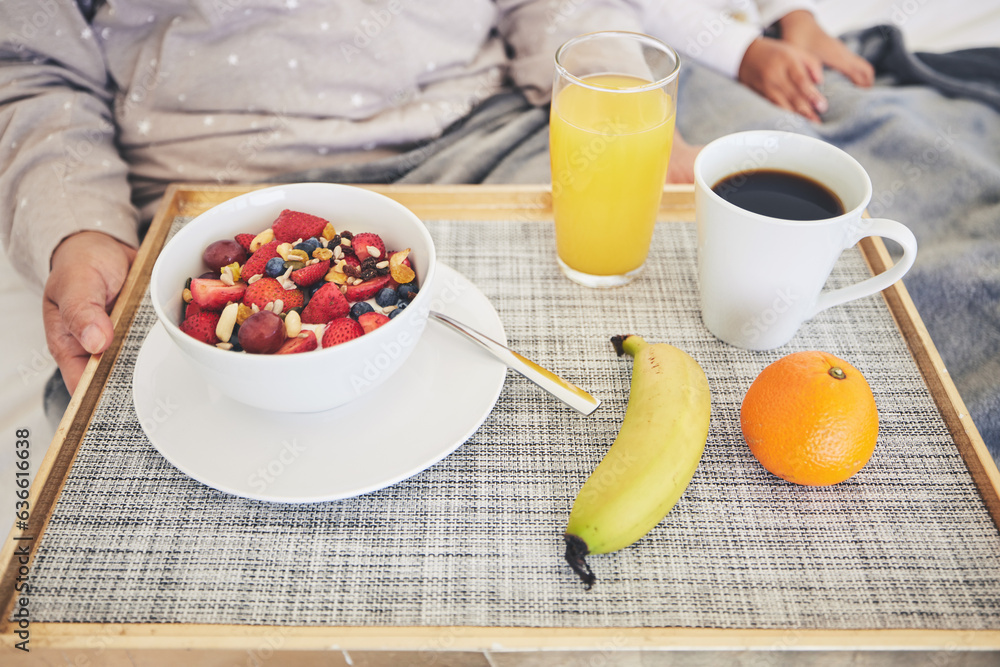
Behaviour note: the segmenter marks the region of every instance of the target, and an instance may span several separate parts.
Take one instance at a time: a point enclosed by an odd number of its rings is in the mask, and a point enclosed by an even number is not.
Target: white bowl
[[[153,267],[150,285],[152,306],[174,343],[202,376],[190,378],[193,383],[203,380],[234,400],[263,409],[285,412],[318,412],[346,404],[382,384],[404,363],[424,331],[429,309],[430,287],[435,275],[436,258],[434,244],[424,224],[408,209],[385,196],[362,188],[334,184],[305,183],[275,186],[240,195],[210,209],[184,226],[164,247]],[[305,212],[330,220],[338,231],[373,232],[382,237],[389,250],[411,248],[410,259],[421,289],[405,311],[374,331],[333,347],[286,355],[259,355],[222,350],[191,337],[178,328],[183,312],[182,292],[187,278],[200,276],[205,270],[201,257],[204,249],[216,239],[231,239],[238,233],[258,233],[267,228],[284,208]]]

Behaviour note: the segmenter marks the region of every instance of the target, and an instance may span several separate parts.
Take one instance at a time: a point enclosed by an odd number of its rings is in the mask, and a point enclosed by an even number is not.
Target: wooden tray
[[[182,659],[189,664],[248,664],[248,654],[260,662],[275,651],[295,651],[293,663],[283,657],[282,664],[351,664],[346,651],[366,651],[366,664],[408,664],[401,652],[421,651],[414,663],[497,665],[521,651],[592,651],[606,656],[613,652],[639,649],[702,650],[706,649],[775,651],[787,656],[794,650],[1000,650],[1000,631],[900,630],[738,630],[677,628],[603,628],[599,629],[436,627],[249,627],[225,625],[104,624],[31,623],[29,630],[30,655],[11,648],[19,641],[17,625],[8,620],[17,598],[14,586],[22,566],[15,551],[18,546],[37,544],[72,466],[78,448],[148,283],[153,264],[175,216],[194,216],[227,199],[261,186],[212,186],[179,183],[170,187],[145,239],[112,316],[117,337],[106,353],[92,358],[39,469],[29,497],[34,528],[26,534],[14,529],[0,552],[3,569],[0,593],[4,615],[1,623],[3,663],[12,655],[22,664],[86,664],[176,664],[172,649],[210,649],[193,663],[190,654]],[[898,283],[882,293],[995,523],[1000,527],[1000,475],[902,283]],[[551,199],[547,186],[370,186],[407,206],[422,218],[551,220]],[[684,186],[666,186],[660,210],[660,221],[693,221],[693,189]],[[868,238],[860,246],[874,274],[892,263],[881,240]],[[312,652],[332,650],[320,657]]]

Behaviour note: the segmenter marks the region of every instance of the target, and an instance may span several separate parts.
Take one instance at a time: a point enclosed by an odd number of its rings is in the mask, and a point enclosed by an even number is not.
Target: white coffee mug
[[[726,343],[753,350],[773,349],[789,342],[803,323],[825,309],[878,292],[898,281],[912,267],[918,246],[912,231],[897,221],[861,217],[872,196],[871,180],[859,163],[843,151],[823,141],[803,135],[767,130],[731,134],[709,143],[699,154],[694,164],[696,215],[698,230],[698,262],[702,317],[709,331]],[[804,221],[779,219],[744,210],[713,192],[713,187],[731,175],[762,169],[791,172],[821,183],[839,198],[845,212],[834,217]],[[903,255],[889,270],[850,286],[823,292],[824,285],[841,253],[869,235],[889,238],[902,245]]]

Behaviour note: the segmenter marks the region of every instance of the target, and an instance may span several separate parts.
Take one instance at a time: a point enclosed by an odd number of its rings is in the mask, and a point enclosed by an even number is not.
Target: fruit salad
[[[183,291],[184,315],[179,328],[192,337],[220,348],[255,354],[292,354],[333,346],[373,331],[401,313],[420,290],[409,256],[409,249],[390,250],[376,233],[337,231],[332,223],[318,216],[286,209],[262,233],[239,233],[232,239],[217,240],[205,247],[202,257],[206,272],[189,280]]]

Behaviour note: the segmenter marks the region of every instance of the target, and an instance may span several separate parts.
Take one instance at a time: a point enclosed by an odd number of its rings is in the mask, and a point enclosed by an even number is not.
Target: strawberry
[[[347,288],[346,299],[350,302],[362,301],[373,297],[380,290],[390,284],[393,279],[390,275],[386,275],[373,278],[356,285],[349,285]]]
[[[293,242],[297,240],[320,236],[328,223],[325,219],[306,213],[286,209],[281,212],[276,220],[272,223],[271,227],[275,235],[275,239],[281,242]]]
[[[301,313],[301,319],[303,323],[314,324],[324,324],[335,319],[345,317],[350,310],[350,305],[335,283],[324,283],[314,294]]]
[[[352,240],[352,247],[358,259],[363,261],[370,256],[374,256],[377,261],[381,261],[386,258],[386,248],[384,242],[378,235],[368,232],[356,234]],[[378,251],[375,253],[370,253],[369,246],[374,248]]]
[[[191,280],[190,289],[192,296],[192,303],[196,304],[201,309],[207,311],[221,311],[229,302],[238,302],[242,299],[247,286],[245,282],[238,282],[233,285],[228,285],[219,279],[209,278],[196,278]]]
[[[193,301],[186,305],[185,310],[184,318],[186,319],[195,315],[203,311],[204,310]]]
[[[218,312],[204,311],[184,320],[179,326],[181,330],[198,340],[213,345],[220,342],[216,335],[216,330],[220,317]]]
[[[322,344],[324,348],[330,347],[356,338],[364,334],[362,326],[356,321],[348,317],[341,317],[330,322],[327,326],[323,335]]]
[[[269,303],[281,299],[283,304],[282,312],[287,312],[291,309],[302,307],[304,300],[304,294],[299,289],[287,290],[274,278],[264,276],[248,286],[243,297],[243,303],[248,306],[256,305],[261,310]]]
[[[310,351],[318,348],[318,343],[314,332],[306,330],[301,332],[297,337],[287,339],[277,351],[275,354],[290,354]]]
[[[252,241],[256,238],[254,234],[244,233],[240,233],[242,234],[237,234],[234,238],[244,249],[247,252],[248,256],[252,254],[250,249]]]
[[[371,332],[381,326],[390,321],[389,317],[381,313],[375,312],[366,312],[358,317],[358,322],[362,327],[366,334]]]
[[[329,260],[321,260],[318,263],[306,266],[291,273],[290,277],[293,282],[302,287],[309,286],[324,278],[326,274],[329,270],[330,264]]]
[[[248,280],[255,275],[262,275],[266,264],[271,259],[278,256],[277,247],[281,242],[275,240],[261,246],[246,262],[241,269],[241,279]]]

